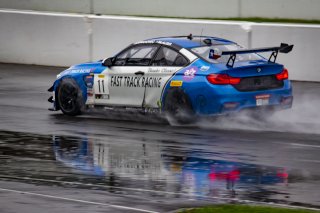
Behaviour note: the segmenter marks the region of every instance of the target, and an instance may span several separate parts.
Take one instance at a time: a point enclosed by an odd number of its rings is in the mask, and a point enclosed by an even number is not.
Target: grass
[[[240,18],[236,17],[226,18],[211,18],[207,17],[199,18],[177,17],[157,16],[144,16],[134,15],[130,15],[128,16],[139,17],[159,18],[168,18],[185,19],[204,20],[216,20],[235,21],[245,21],[259,23],[282,23],[301,24],[320,24],[320,20],[315,20],[297,19],[277,18],[273,18],[253,17],[248,17]]]
[[[219,18],[213,20],[216,20],[221,20],[238,21],[246,21],[260,23],[267,23],[265,22],[274,23],[284,23],[301,24],[320,24],[320,20],[313,20],[295,19],[275,18],[267,18],[257,17],[254,17],[250,18]],[[211,19],[208,20],[212,20],[214,19],[209,18]]]
[[[320,211],[316,211],[299,209],[276,208],[274,207],[256,206],[240,205],[217,205],[208,207],[201,208],[197,208],[188,210],[184,210],[178,213],[313,213],[320,212]]]

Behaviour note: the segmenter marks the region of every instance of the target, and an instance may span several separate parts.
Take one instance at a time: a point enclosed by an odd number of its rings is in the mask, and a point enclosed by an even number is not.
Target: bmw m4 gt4
[[[110,110],[134,110],[146,113],[158,113],[162,115],[168,115],[178,122],[187,122],[199,116],[220,115],[249,110],[259,111],[266,110],[272,111],[291,108],[293,99],[291,83],[288,79],[288,71],[283,65],[276,63],[277,53],[289,53],[294,46],[282,43],[280,46],[254,49],[245,49],[235,42],[215,37],[190,35],[186,36],[165,37],[149,39],[132,44],[114,56],[100,61],[75,65],[60,73],[49,90],[52,94],[48,101],[54,104],[50,110],[56,111],[60,110],[65,114],[74,116],[80,114],[90,108],[100,108]],[[265,58],[258,54],[264,52],[270,52],[270,58]]]

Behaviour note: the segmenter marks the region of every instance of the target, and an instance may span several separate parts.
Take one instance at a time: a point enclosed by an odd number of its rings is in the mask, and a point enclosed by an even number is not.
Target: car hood
[[[95,74],[101,73],[104,69],[105,71],[106,67],[102,65],[102,61],[98,61],[96,62],[91,62],[80,64],[75,65],[61,72],[57,77],[60,78],[67,75],[73,76],[74,75],[80,74],[97,73]]]

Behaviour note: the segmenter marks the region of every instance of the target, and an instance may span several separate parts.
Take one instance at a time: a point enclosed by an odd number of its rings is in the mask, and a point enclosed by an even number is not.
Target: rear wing
[[[288,53],[292,51],[294,45],[289,45],[285,43],[280,43],[282,44],[278,47],[269,47],[263,48],[249,49],[230,51],[225,51],[220,55],[230,55],[230,56],[227,62],[227,66],[229,67],[233,67],[236,57],[237,54],[260,53],[258,52],[272,52],[269,58],[268,62],[270,62],[275,63],[278,53]]]

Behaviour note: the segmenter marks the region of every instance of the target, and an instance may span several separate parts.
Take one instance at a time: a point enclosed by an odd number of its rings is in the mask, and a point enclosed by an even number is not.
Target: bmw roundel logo
[[[257,68],[257,72],[261,72],[263,70],[261,68]]]

